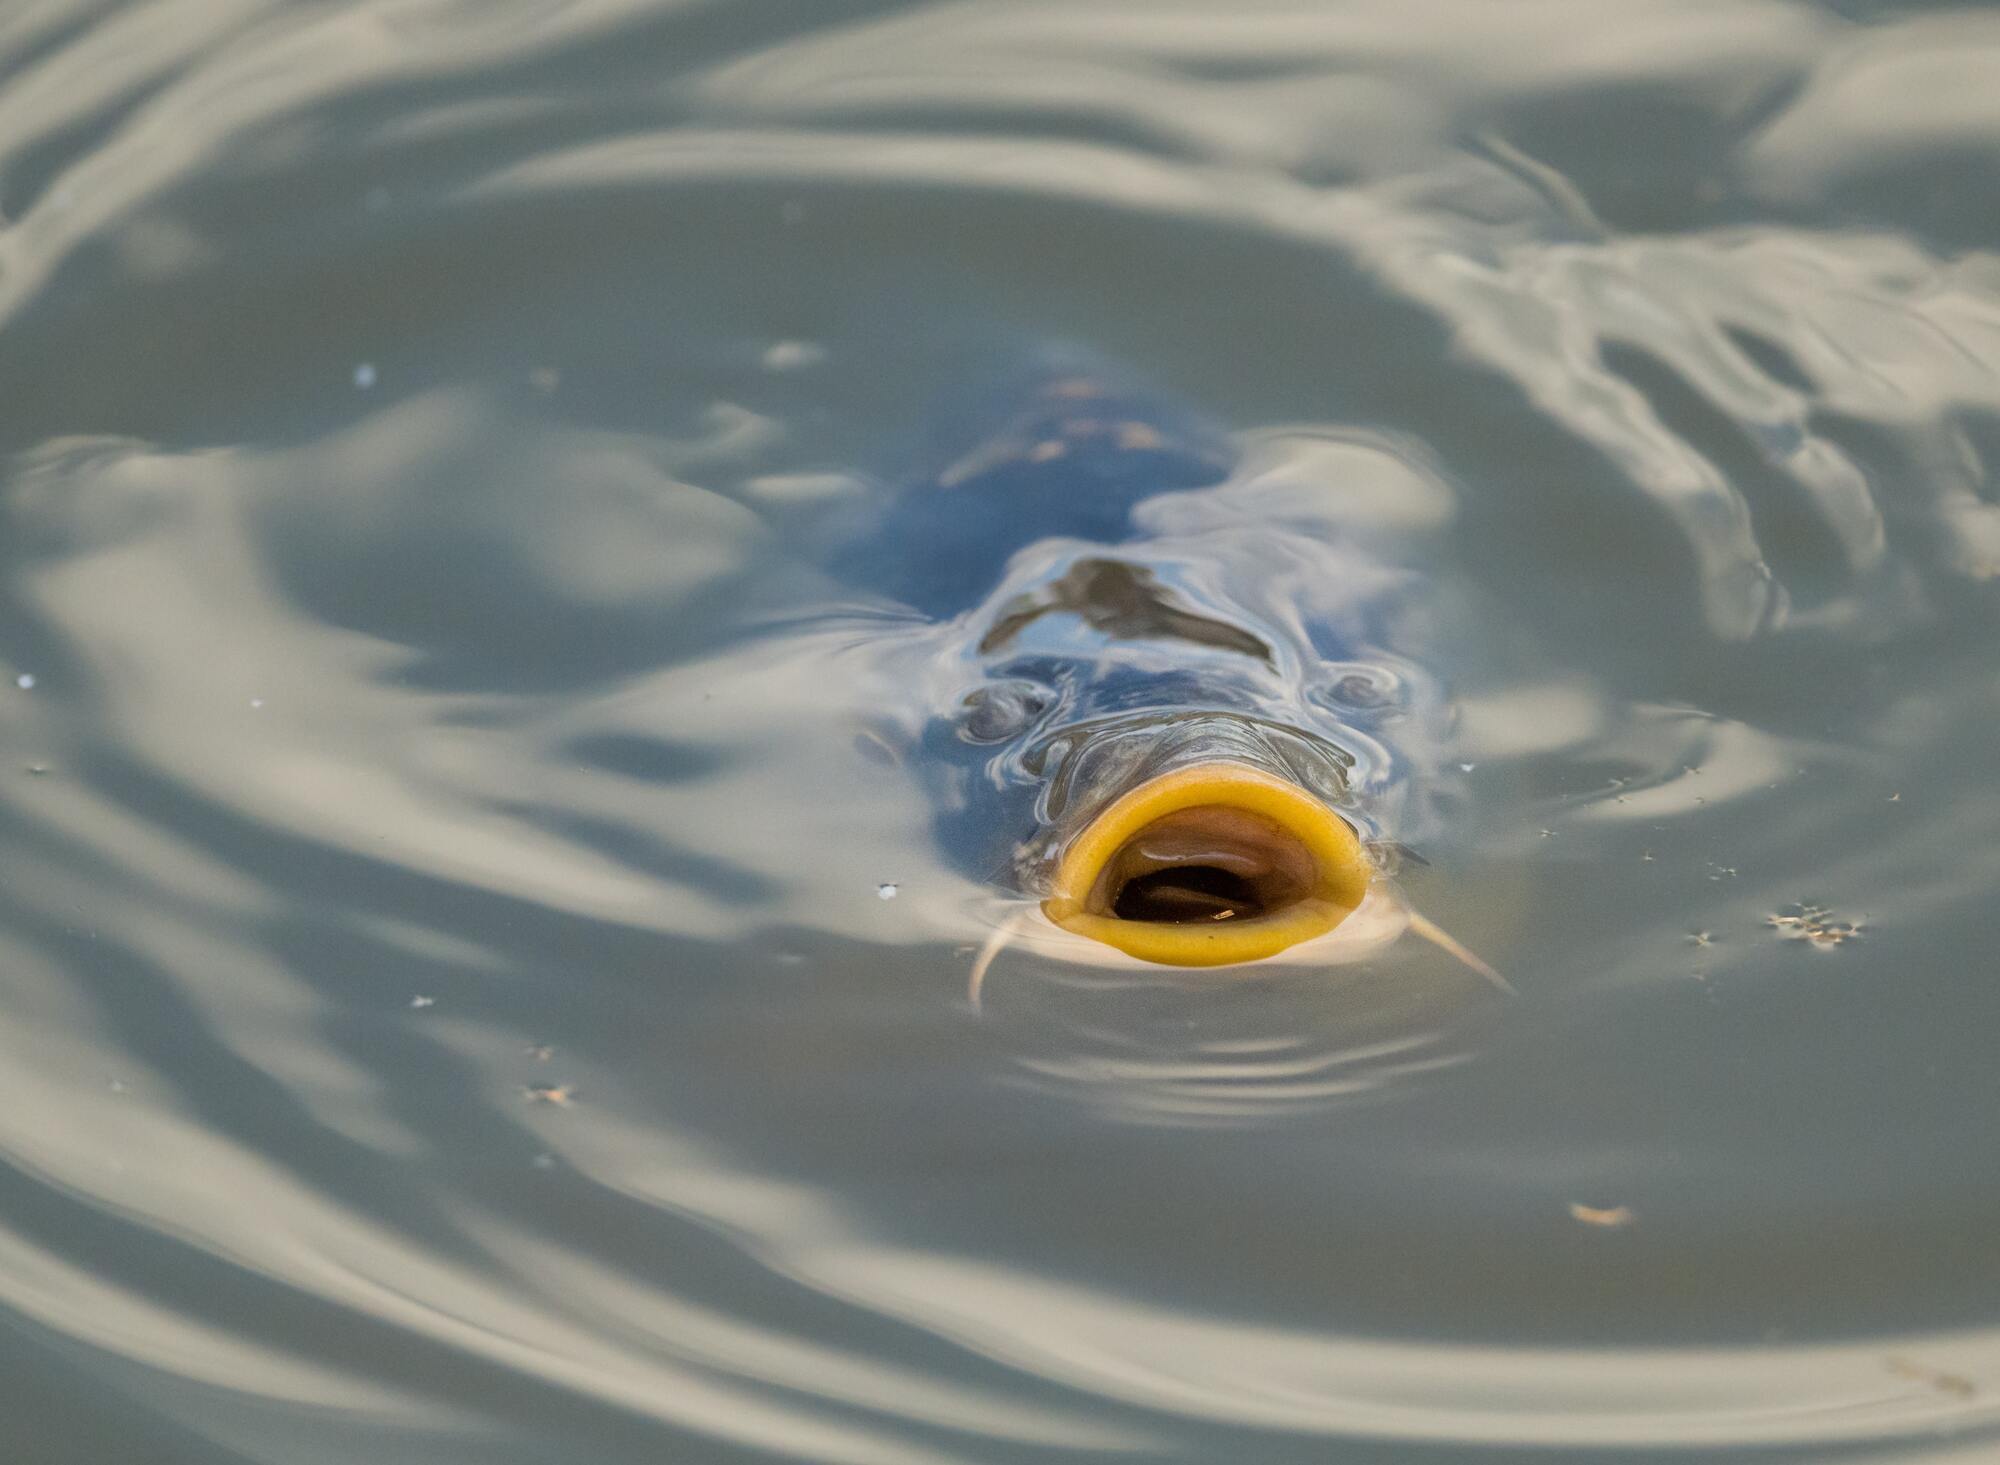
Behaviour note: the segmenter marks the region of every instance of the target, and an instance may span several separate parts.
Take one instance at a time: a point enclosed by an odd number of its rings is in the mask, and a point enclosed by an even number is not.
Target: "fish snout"
[[[1301,786],[1243,763],[1216,761],[1181,767],[1133,787],[1091,818],[1062,851],[1043,911],[1054,924],[1145,961],[1178,966],[1226,965],[1260,960],[1330,931],[1360,905],[1373,873],[1354,829],[1320,799]]]

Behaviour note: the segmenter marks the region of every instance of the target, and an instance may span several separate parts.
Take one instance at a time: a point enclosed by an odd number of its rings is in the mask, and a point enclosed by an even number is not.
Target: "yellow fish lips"
[[[1215,761],[1171,771],[1130,790],[1098,814],[1064,849],[1042,911],[1055,925],[1145,961],[1176,966],[1213,966],[1258,961],[1333,930],[1361,903],[1373,873],[1353,828],[1305,789],[1245,764]]]

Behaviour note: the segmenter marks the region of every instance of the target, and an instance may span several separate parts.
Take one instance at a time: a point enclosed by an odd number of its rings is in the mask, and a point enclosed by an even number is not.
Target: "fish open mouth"
[[[1185,967],[1257,961],[1333,929],[1362,902],[1371,871],[1354,830],[1320,800],[1298,786],[1245,764],[1214,762],[1185,767],[1152,779],[1116,799],[1077,834],[1063,853],[1043,912],[1057,925],[1147,961]]]

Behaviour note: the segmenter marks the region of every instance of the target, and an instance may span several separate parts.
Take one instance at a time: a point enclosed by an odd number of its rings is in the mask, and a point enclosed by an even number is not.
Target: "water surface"
[[[1303,1461],[1984,1460],[2000,1445],[2000,1165],[1994,1161],[2000,574],[2000,194],[2000,18],[1989,7],[1642,0],[1605,4],[754,3],[155,0],[15,6],[0,31],[0,1439],[34,1461]],[[893,736],[963,674],[921,622],[827,570],[827,545],[922,461],[943,400],[986,391],[1053,346],[1127,366],[1231,435],[1242,514],[1306,534],[1320,514],[1428,586],[1422,665],[1454,707],[1406,888],[1520,989],[1510,1002],[1412,942],[1335,972],[1285,967],[1248,981],[1141,979],[1024,950],[996,971],[981,1017],[964,1000],[991,893],[939,850],[930,795]]]

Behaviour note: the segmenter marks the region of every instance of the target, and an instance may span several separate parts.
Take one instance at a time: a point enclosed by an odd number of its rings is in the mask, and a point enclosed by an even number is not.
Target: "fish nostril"
[[[1111,913],[1122,920],[1162,923],[1182,923],[1225,920],[1261,914],[1265,907],[1252,881],[1243,875],[1211,865],[1188,865],[1156,870],[1124,881],[1111,900]]]

